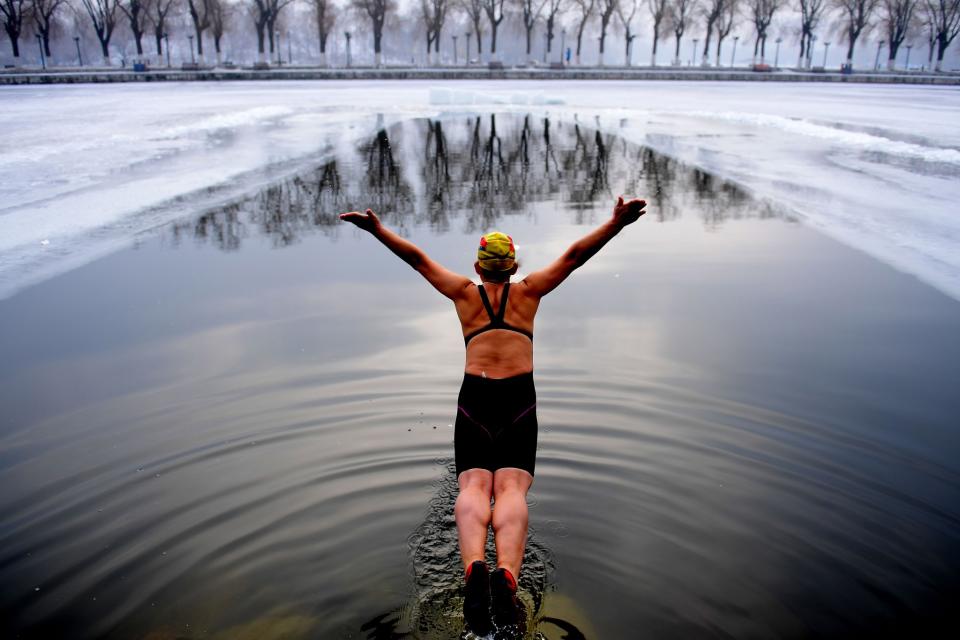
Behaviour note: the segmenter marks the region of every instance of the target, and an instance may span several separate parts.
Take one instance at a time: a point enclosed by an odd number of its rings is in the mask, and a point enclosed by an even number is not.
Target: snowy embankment
[[[954,213],[960,196],[960,92],[948,88],[657,82],[350,82],[310,82],[5,88],[0,94],[0,298],[129,243],[137,236],[171,220],[257,188],[371,133],[377,127],[408,118],[467,112],[516,111],[582,121],[737,182],[832,237],[872,255],[960,299],[960,218]]]

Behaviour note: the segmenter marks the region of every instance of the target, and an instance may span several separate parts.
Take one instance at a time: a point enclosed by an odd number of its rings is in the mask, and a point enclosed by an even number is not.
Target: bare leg
[[[491,511],[490,502],[493,485],[493,473],[484,469],[468,469],[459,474],[458,481],[460,490],[455,507],[455,516],[458,532],[461,554],[465,569],[474,561],[484,559],[484,551],[488,528],[491,522]]]
[[[526,494],[533,481],[533,477],[526,471],[515,468],[503,468],[497,470],[493,476],[494,505],[492,522],[494,529],[497,554],[497,566],[506,568],[515,578],[519,577],[527,533],[528,521],[528,510],[526,502]]]

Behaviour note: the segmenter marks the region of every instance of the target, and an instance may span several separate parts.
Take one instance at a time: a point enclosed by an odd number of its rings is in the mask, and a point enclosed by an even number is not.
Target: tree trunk
[[[158,59],[162,58],[162,30],[158,28],[154,30],[156,49]]]
[[[851,34],[849,38],[849,43],[847,55],[847,64],[852,66],[853,57],[855,45],[857,37]]]
[[[492,23],[491,34],[491,43],[490,45],[491,61],[497,61],[496,48],[498,25]]]
[[[675,54],[674,65],[679,67],[680,63],[680,52],[681,40],[682,36],[675,36],[676,41]]]
[[[760,53],[761,63],[765,63],[765,44],[767,38],[765,34],[761,39],[760,49]]]
[[[527,27],[526,28],[526,51],[527,61],[530,62],[531,49],[532,25]]]
[[[44,53],[49,60],[52,56],[50,48],[50,34],[49,29],[44,30],[42,34],[42,39],[44,51]]]
[[[15,32],[12,33],[10,29],[6,29],[7,34],[9,37],[11,43],[14,59],[15,57],[15,62],[19,62],[20,55],[19,42],[19,34]]]
[[[259,23],[254,26],[256,26],[258,45],[258,63],[266,63],[265,40],[265,24],[259,24]]]
[[[943,35],[939,35],[937,41],[937,59],[935,69],[936,72],[942,72],[942,64],[944,55],[950,44],[947,39]]]
[[[652,51],[651,60],[651,66],[656,68],[657,62],[657,52],[658,38],[659,36],[658,31],[655,27],[653,37]]]

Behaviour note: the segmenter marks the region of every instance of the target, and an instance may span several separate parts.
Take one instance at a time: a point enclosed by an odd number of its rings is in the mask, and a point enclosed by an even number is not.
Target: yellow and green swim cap
[[[478,261],[481,268],[487,271],[507,271],[515,265],[516,253],[512,238],[504,233],[494,231],[481,237],[478,252]]]

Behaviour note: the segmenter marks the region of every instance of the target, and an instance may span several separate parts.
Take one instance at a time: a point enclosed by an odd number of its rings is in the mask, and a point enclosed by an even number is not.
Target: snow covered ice
[[[955,88],[817,84],[572,81],[552,82],[524,81],[328,81],[7,87],[0,94],[0,298],[130,243],[139,235],[217,203],[253,191],[373,132],[376,128],[409,118],[455,113],[517,112],[571,119],[612,132],[737,183],[826,234],[915,276],[960,300],[960,218],[956,214],[960,193],[960,93]]]

